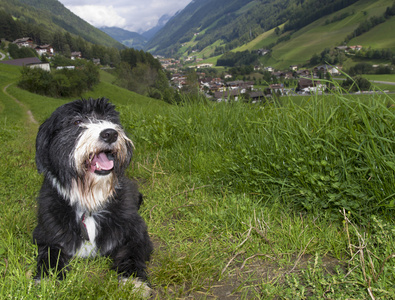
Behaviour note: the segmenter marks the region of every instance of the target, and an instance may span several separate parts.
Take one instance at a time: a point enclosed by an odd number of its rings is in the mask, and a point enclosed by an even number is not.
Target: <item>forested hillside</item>
[[[261,34],[285,23],[284,31],[297,30],[324,16],[339,10],[357,1],[358,0],[333,0],[329,1],[309,0],[267,0],[263,1],[243,0],[228,1],[224,0],[192,1],[182,12],[169,21],[163,29],[148,43],[147,48],[155,52],[166,55],[175,54],[181,48],[183,43],[193,40],[193,49],[199,51],[210,45],[220,41],[223,45],[219,51],[228,51],[256,38]]]
[[[103,27],[99,29],[101,30],[119,42],[128,47],[129,47],[137,49],[143,49],[147,41],[145,37],[141,35],[136,32],[132,32],[116,27]]]
[[[2,0],[0,3],[0,37],[12,40],[25,36],[33,37],[39,43],[48,43],[52,42],[51,38],[54,31],[67,32],[73,35],[78,36],[86,41],[99,45],[115,47],[119,49],[123,48],[124,46],[100,30],[91,25],[74,14],[66,8],[58,0]]]

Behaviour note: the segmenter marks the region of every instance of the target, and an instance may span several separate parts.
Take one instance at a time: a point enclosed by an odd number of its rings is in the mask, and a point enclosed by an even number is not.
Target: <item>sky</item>
[[[75,14],[96,27],[119,27],[127,30],[141,33],[151,28],[156,26],[160,17],[166,14],[173,15],[178,11],[184,8],[192,0],[114,0],[110,1],[106,0],[59,0],[61,3]]]

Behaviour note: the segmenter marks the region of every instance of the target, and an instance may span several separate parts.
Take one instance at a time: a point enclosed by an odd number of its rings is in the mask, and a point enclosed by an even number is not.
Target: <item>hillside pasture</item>
[[[395,18],[393,17],[383,23],[378,25],[362,35],[357,37],[350,40],[350,44],[357,45],[362,45],[366,47],[370,47],[374,49],[388,49],[395,50],[395,39],[390,37],[395,27]]]
[[[291,65],[304,64],[315,54],[319,54],[326,48],[332,48],[338,45],[342,45],[345,38],[355,30],[361,22],[372,16],[379,16],[383,14],[386,8],[392,5],[393,1],[389,0],[372,1],[364,0],[355,3],[346,8],[322,18],[293,33],[291,39],[280,43],[274,46],[270,56],[267,55],[261,59],[264,65],[275,67],[280,69],[287,68]],[[395,18],[391,18],[360,36],[353,39],[348,44],[353,45],[358,44],[364,47],[369,47],[381,49],[386,48],[394,49],[394,39],[390,39],[392,29],[394,26]],[[254,50],[265,47],[277,41],[279,37],[274,34],[274,28],[262,34],[253,40],[246,44],[232,51]],[[327,24],[326,21],[345,13],[349,13],[349,16],[341,20]]]

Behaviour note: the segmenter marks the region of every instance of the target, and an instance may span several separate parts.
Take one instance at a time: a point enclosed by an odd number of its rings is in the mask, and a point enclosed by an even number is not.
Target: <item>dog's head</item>
[[[49,118],[40,126],[36,141],[36,163],[39,172],[45,174],[61,194],[73,204],[79,204],[83,209],[92,210],[98,209],[111,196],[115,189],[119,178],[123,175],[131,160],[133,143],[126,135],[120,123],[119,115],[114,106],[108,102],[108,99],[102,98],[100,99],[77,100],[58,107]]]

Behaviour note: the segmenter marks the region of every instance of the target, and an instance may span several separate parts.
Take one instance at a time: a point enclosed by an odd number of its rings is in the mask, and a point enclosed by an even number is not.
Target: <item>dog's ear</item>
[[[49,147],[53,133],[55,129],[54,122],[54,116],[49,117],[39,128],[36,140],[36,155],[35,157],[37,169],[39,173],[43,173],[48,170],[49,162]]]

